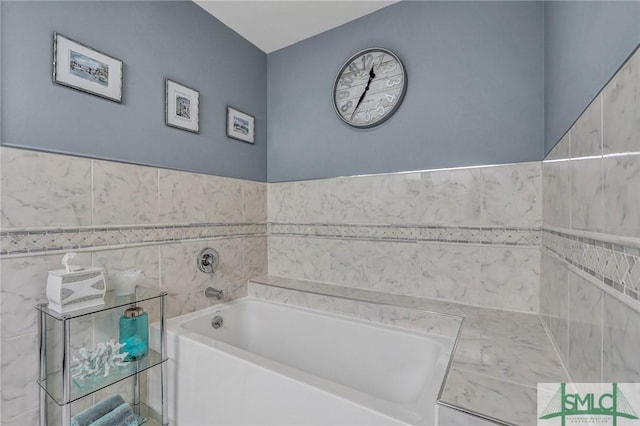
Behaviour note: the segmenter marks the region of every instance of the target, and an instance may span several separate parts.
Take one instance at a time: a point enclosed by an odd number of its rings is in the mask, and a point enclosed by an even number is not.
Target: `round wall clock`
[[[386,49],[380,48],[369,48],[355,54],[347,60],[340,70],[335,81],[333,92],[333,103],[336,113],[345,123],[358,128],[369,128],[380,124],[389,118],[396,112],[404,97],[407,85],[407,75],[402,63],[394,53]]]

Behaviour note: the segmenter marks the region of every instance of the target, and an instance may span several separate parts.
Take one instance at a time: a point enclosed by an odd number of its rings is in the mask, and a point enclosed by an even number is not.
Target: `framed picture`
[[[196,133],[199,133],[199,92],[196,90],[166,78],[165,120],[166,125]]]
[[[227,136],[231,138],[253,144],[254,142],[255,122],[255,118],[232,107],[228,106],[227,109]]]
[[[54,33],[53,66],[53,79],[55,83],[121,103],[122,99],[123,75],[123,62],[115,58],[70,39],[58,33]]]

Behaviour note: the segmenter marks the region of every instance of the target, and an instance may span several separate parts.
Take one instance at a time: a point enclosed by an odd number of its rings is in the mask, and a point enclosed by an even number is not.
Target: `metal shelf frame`
[[[40,426],[49,426],[48,411],[48,400],[53,401],[61,410],[62,426],[68,426],[71,421],[71,403],[130,377],[134,377],[133,401],[132,408],[141,424],[148,419],[154,424],[169,425],[168,411],[167,374],[167,350],[166,307],[167,292],[158,292],[138,287],[134,296],[122,298],[114,296],[110,291],[105,297],[105,304],[96,307],[66,314],[61,314],[51,311],[46,304],[37,305],[38,317],[39,365],[39,392]],[[136,306],[139,302],[160,299],[160,339],[161,343],[160,354],[152,351],[140,361],[135,361],[128,370],[120,370],[102,384],[81,392],[73,392],[71,372],[71,322],[75,319],[96,313],[122,308],[126,306]],[[161,396],[161,413],[157,413],[140,401],[140,373],[152,368],[160,368]],[[61,323],[63,336],[61,371],[49,375],[48,368],[48,352],[47,319],[52,319]],[[61,395],[52,388],[62,386]]]

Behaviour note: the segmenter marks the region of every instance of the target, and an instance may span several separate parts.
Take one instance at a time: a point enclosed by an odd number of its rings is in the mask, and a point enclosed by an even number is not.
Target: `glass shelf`
[[[91,386],[78,386],[72,378],[70,397],[69,401],[64,401],[63,392],[63,380],[61,371],[48,375],[46,380],[37,382],[52,399],[57,404],[61,406],[77,400],[120,381],[133,376],[141,372],[160,364],[164,361],[159,353],[149,349],[149,353],[143,358],[137,361],[130,362],[128,366],[122,367],[117,371],[111,374],[102,381]]]
[[[161,297],[167,294],[166,292],[161,292],[143,287],[136,287],[135,293],[131,295],[121,296],[116,296],[113,290],[106,292],[104,299],[104,304],[88,308],[73,311],[62,314],[49,309],[48,304],[41,304],[36,306],[36,309],[59,321],[66,319],[76,318],[93,314],[112,309],[126,306]]]
[[[139,426],[143,424],[147,426],[162,426],[161,415],[153,409],[142,402],[140,405],[140,414],[138,417],[138,424]]]

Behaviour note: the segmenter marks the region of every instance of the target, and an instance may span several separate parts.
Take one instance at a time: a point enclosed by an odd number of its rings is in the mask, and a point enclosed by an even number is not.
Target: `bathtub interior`
[[[226,307],[216,309],[207,316],[193,319],[182,324],[184,329],[208,336],[216,340],[246,351],[349,387],[382,399],[402,404],[414,403],[420,396],[429,379],[435,374],[434,368],[440,355],[447,355],[446,342],[423,334],[318,312],[259,300],[245,300],[241,303],[235,303],[232,310]],[[216,330],[210,326],[211,315],[224,317],[224,325]],[[268,315],[268,325],[263,321]]]
[[[431,425],[436,398],[456,339],[377,323],[248,297],[168,320],[169,346],[176,339],[188,339],[247,362],[264,367],[298,381],[311,385],[403,423]],[[214,330],[210,323],[215,316],[223,316],[223,326]]]

